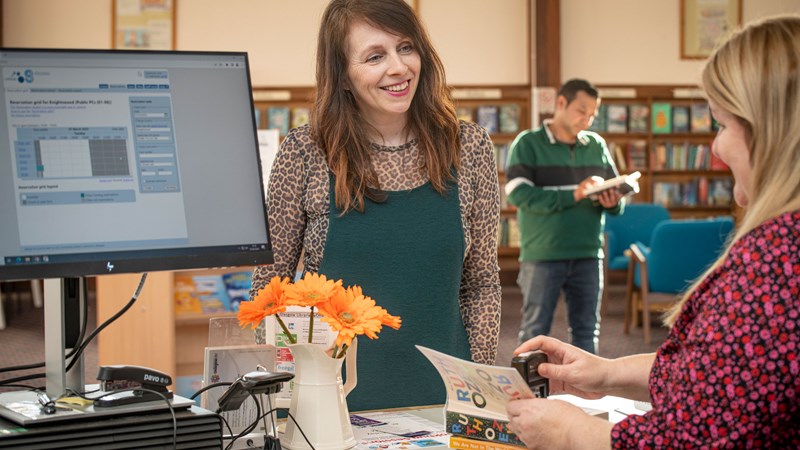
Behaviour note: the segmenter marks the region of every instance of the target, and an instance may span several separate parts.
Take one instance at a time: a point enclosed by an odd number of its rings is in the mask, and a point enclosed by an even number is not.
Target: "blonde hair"
[[[749,202],[744,214],[725,250],[706,272],[695,282],[665,317],[665,325],[674,326],[683,305],[707,276],[724,262],[733,243],[766,221],[783,213],[800,209],[800,117],[800,16],[791,15],[768,18],[752,24],[734,34],[709,58],[702,72],[702,86],[711,102],[736,117],[744,127],[748,142],[752,172],[748,193]]]

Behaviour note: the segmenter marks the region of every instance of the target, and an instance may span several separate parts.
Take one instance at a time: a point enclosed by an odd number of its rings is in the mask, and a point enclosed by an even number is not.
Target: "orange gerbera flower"
[[[240,304],[239,311],[237,316],[240,324],[243,327],[249,324],[255,329],[265,317],[281,312],[286,311],[286,301],[285,290],[289,285],[289,277],[282,278],[275,276],[270,281],[264,288],[260,289],[252,301],[244,302]]]
[[[286,292],[286,300],[288,305],[296,305],[310,307],[315,307],[321,302],[327,302],[337,291],[342,290],[342,280],[336,281],[328,280],[325,275],[310,273],[306,273],[304,278],[287,287]]]
[[[376,310],[375,301],[362,295],[355,294],[361,291],[350,288],[340,290],[334,294],[330,301],[318,305],[319,313],[323,316],[321,320],[327,323],[333,330],[337,331],[336,346],[350,346],[355,336],[364,334],[373,339],[377,338],[377,334],[381,328],[381,323],[378,317],[380,312]]]
[[[380,320],[381,324],[387,326],[396,330],[400,328],[402,321],[399,316],[393,316],[389,314],[387,310],[381,307],[375,307],[381,311],[378,318]]]

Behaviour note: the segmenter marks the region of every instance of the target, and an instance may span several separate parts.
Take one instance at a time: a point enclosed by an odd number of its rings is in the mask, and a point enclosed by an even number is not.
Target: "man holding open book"
[[[522,132],[511,146],[506,173],[508,181],[505,187],[509,202],[517,207],[521,239],[519,276],[517,280],[523,295],[522,317],[519,341],[523,342],[535,336],[549,334],[559,294],[563,291],[567,305],[571,340],[574,345],[592,353],[597,353],[599,330],[599,309],[602,290],[602,213],[619,214],[623,209],[622,194],[616,189],[608,189],[588,197],[584,190],[619,175],[604,140],[597,134],[587,130],[593,121],[600,100],[596,89],[586,80],[574,79],[565,83],[559,90],[554,117],[544,122],[541,128]]]

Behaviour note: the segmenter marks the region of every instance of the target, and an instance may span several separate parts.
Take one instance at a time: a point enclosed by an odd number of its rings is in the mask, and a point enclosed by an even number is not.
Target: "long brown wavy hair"
[[[418,86],[409,110],[408,127],[415,137],[424,156],[424,166],[420,169],[427,173],[433,187],[443,194],[449,181],[454,179],[453,169],[459,170],[459,126],[452,97],[446,83],[443,65],[426,31],[413,10],[404,0],[332,0],[323,14],[318,39],[316,76],[317,82],[317,95],[311,115],[311,130],[314,138],[326,154],[328,165],[335,178],[335,205],[344,212],[354,209],[363,213],[365,198],[378,202],[383,201],[386,196],[382,190],[376,173],[371,164],[367,126],[351,92],[345,89],[348,79],[348,63],[346,43],[350,26],[354,21],[361,20],[390,33],[410,39],[421,60]]]

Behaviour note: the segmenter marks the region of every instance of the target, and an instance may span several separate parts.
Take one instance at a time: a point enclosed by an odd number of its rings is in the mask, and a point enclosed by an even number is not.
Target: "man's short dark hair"
[[[558,92],[558,96],[563,96],[567,100],[567,104],[571,103],[576,97],[578,92],[582,91],[595,99],[599,98],[599,94],[596,88],[586,80],[582,79],[570,79],[561,86]]]

